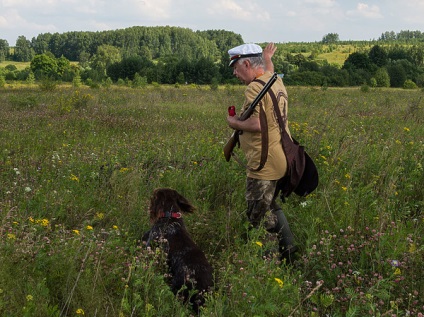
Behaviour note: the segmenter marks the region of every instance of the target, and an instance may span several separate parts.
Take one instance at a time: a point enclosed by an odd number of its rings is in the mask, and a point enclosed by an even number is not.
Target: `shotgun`
[[[277,73],[274,73],[268,82],[267,82],[259,93],[246,110],[242,114],[239,118],[239,120],[243,121],[249,118],[252,114],[255,108],[260,101],[263,97],[268,91],[276,80],[277,78]],[[224,147],[224,156],[227,162],[228,162],[233,154],[233,150],[238,143],[239,145],[239,135],[243,131],[235,130],[230,138],[227,142]]]

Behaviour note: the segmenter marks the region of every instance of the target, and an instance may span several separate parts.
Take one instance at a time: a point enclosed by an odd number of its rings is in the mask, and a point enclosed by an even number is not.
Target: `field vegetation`
[[[208,297],[201,316],[424,316],[424,247],[422,238],[424,231],[424,161],[424,108],[423,91],[385,88],[320,88],[288,87],[290,130],[315,161],[320,172],[320,186],[307,198],[292,196],[282,205],[300,247],[299,258],[292,264],[282,263],[268,252],[275,246],[263,229],[249,231],[244,211],[244,170],[234,161],[227,163],[223,156],[223,145],[231,134],[225,120],[228,105],[241,105],[244,86],[149,85],[138,88],[112,86],[99,88],[48,85],[44,84],[5,85],[0,92],[0,316],[191,316],[193,311],[176,299],[168,287],[164,255],[160,250],[148,249],[139,240],[149,226],[147,207],[149,196],[155,187],[175,188],[197,207],[195,214],[185,217],[186,225],[193,238],[205,252],[215,271],[217,287]]]

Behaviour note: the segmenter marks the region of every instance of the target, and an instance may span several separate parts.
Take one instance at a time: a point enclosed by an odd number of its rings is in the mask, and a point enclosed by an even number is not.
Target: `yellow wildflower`
[[[7,234],[7,238],[12,240],[16,239],[16,238],[15,234],[9,233]]]
[[[400,268],[396,268],[394,274],[396,275],[400,275],[401,273],[401,272]]]
[[[38,219],[35,221],[36,223],[41,225],[41,226],[45,227],[49,226],[49,220],[44,218],[45,219]]]
[[[73,232],[77,235],[81,234],[80,233],[79,230],[75,230],[77,229],[73,230]]]
[[[114,225],[113,226],[112,228],[115,230],[118,230],[119,229],[118,226]]]
[[[280,288],[282,288],[284,284],[284,283],[281,279],[277,278],[274,278],[275,280],[278,284]]]
[[[71,174],[70,178],[72,181],[76,181],[79,182],[79,179],[76,175],[72,174]]]
[[[404,127],[404,130],[405,132],[409,132],[410,130],[408,127]]]
[[[258,241],[256,241],[256,244],[261,247],[263,246],[262,242]]]
[[[80,315],[84,315],[85,314],[83,309],[80,308],[76,310],[76,314]]]
[[[31,295],[27,295],[26,298],[27,301],[32,301],[33,300],[33,296]]]
[[[96,213],[96,218],[100,220],[104,218],[104,213],[98,212],[100,213]]]
[[[93,230],[93,227],[89,225],[87,225],[86,228],[88,230]]]

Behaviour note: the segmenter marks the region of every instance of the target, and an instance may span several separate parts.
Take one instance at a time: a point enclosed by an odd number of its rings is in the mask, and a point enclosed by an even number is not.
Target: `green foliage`
[[[328,33],[323,37],[321,42],[325,44],[329,44],[338,42],[339,40],[339,35],[336,33]]]
[[[391,87],[402,87],[407,78],[405,69],[404,68],[401,64],[398,63],[393,65],[388,68],[388,73],[390,77],[390,83]]]
[[[131,86],[136,73],[146,78],[148,83],[168,84],[172,85],[190,83],[215,86],[215,79],[220,84],[239,84],[229,68],[227,50],[244,42],[239,35],[224,30],[192,31],[188,29],[171,27],[134,27],[120,30],[99,32],[73,32],[49,34],[41,34],[29,42],[23,37],[19,38],[19,44],[16,49],[19,55],[13,57],[18,60],[32,60],[35,51],[39,55],[45,55],[57,62],[57,69],[49,72],[48,76],[70,83],[78,72],[84,81],[90,80],[97,86],[109,77],[115,82],[127,81],[126,85]],[[398,36],[393,31],[383,35],[379,41],[340,41],[336,33],[328,33],[321,42],[307,43],[277,43],[278,49],[273,58],[275,69],[279,74],[284,74],[287,85],[298,85],[311,86],[326,85],[330,87],[361,86],[364,82],[372,86],[387,87],[387,77],[375,76],[379,69],[386,68],[389,73],[391,87],[401,87],[407,78],[416,83],[419,87],[423,87],[424,47],[419,40],[423,34],[402,31]],[[7,72],[5,76],[7,81],[25,80],[29,73],[20,69]],[[39,69],[35,74],[37,81],[43,74]],[[79,61],[79,68],[74,64],[70,64],[70,61]]]
[[[33,49],[29,40],[27,40],[25,36],[19,36],[16,42],[14,50],[14,59],[17,61],[23,62],[27,62],[31,61],[35,54]]]
[[[81,77],[78,73],[73,79],[72,83],[74,87],[78,88],[79,87],[82,85]]]
[[[43,55],[37,55],[32,59],[31,64],[31,69],[36,75],[37,79],[39,79],[43,77],[49,77],[53,78],[57,76],[58,67],[56,59],[46,54],[41,54]]]
[[[379,87],[390,87],[390,77],[388,73],[386,68],[379,68],[376,72],[374,77],[376,81],[376,86]]]
[[[30,71],[26,80],[27,83],[31,85],[35,83],[35,77],[33,72],[31,71]]]
[[[202,316],[354,316],[383,315],[390,311],[400,316],[423,314],[422,284],[424,175],[423,170],[423,110],[420,90],[371,89],[365,95],[358,89],[307,89],[300,87],[288,87],[289,98],[290,130],[316,162],[320,175],[318,190],[307,197],[291,196],[283,206],[300,248],[299,259],[291,266],[283,264],[269,252],[276,247],[275,238],[262,230],[247,230],[244,198],[245,172],[236,162],[225,163],[221,149],[231,133],[224,122],[227,105],[241,104],[244,87],[231,85],[216,90],[196,85],[181,85],[179,89],[157,85],[143,89],[119,87],[97,89],[65,87],[43,92],[23,84],[23,88],[3,89],[0,95],[2,133],[0,137],[0,210],[0,316],[64,316],[85,315],[188,316],[193,312],[169,291],[165,255],[159,250],[146,248],[139,239],[150,226],[147,210],[150,193],[156,187],[172,187],[178,190],[196,206],[196,214],[185,217],[186,225],[194,240],[205,252],[215,270],[217,287],[208,297]]]
[[[134,80],[132,82],[132,87],[135,88],[145,88],[147,85],[147,78],[145,77],[140,76],[137,72],[134,76]]]
[[[52,91],[56,89],[57,87],[57,82],[54,78],[46,76],[43,76],[39,82],[38,84],[41,90],[44,91]]]
[[[372,63],[379,67],[382,67],[388,64],[388,58],[387,53],[381,46],[377,45],[374,45],[369,52],[369,58],[371,62]]]
[[[416,89],[418,88],[416,84],[416,83],[411,80],[409,80],[409,79],[405,81],[403,85],[403,88],[406,89]]]

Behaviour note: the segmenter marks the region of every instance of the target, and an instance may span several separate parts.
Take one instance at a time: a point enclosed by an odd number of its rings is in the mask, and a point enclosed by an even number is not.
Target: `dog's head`
[[[157,219],[161,218],[163,213],[194,213],[195,207],[191,205],[189,201],[175,190],[170,188],[159,188],[154,190],[152,195],[150,199],[150,205],[149,207],[150,219],[153,224]]]

